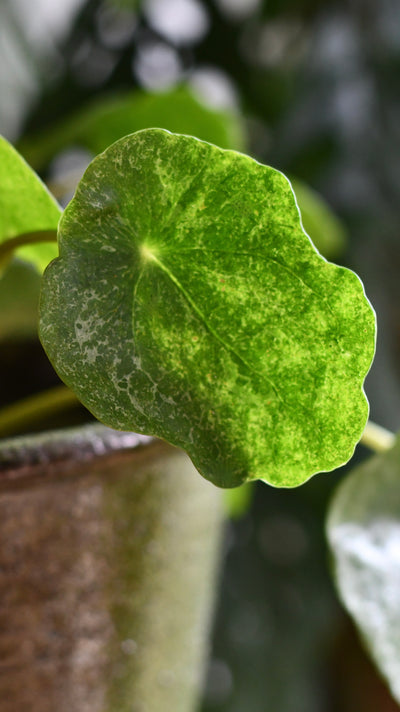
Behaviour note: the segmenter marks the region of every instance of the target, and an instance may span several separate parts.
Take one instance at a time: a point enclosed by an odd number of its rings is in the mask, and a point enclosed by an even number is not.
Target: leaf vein
[[[252,373],[262,377],[270,385],[278,399],[282,402],[284,402],[275,384],[263,373],[256,370],[238,353],[233,349],[231,345],[224,340],[212,327],[208,322],[206,317],[188,292],[167,266],[162,263],[157,257],[153,257],[153,260],[168,277],[183,295],[197,315],[207,329],[218,342]]]

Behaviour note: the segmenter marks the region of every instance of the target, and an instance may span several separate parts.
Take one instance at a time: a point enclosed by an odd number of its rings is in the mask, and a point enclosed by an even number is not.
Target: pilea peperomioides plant
[[[120,139],[92,161],[58,224],[59,256],[47,267],[43,279],[40,313],[40,339],[58,374],[94,416],[109,427],[156,436],[186,451],[201,474],[220,487],[230,488],[258,478],[278,487],[298,486],[318,472],[333,470],[349,460],[366,426],[369,407],[362,387],[375,352],[375,315],[354,272],[328,262],[319,254],[302,227],[296,200],[289,181],[279,172],[237,152],[222,149],[189,136],[151,128]],[[0,196],[2,213],[9,215],[0,229],[1,252],[4,258],[25,242],[32,243],[54,234],[60,213],[48,193],[5,140],[0,145],[9,176],[9,191]],[[39,222],[19,221],[11,196],[15,176],[22,176],[20,190],[40,195]],[[344,490],[330,518],[330,541],[343,563],[343,539],[335,535],[347,501]],[[400,701],[396,676],[400,662],[387,664],[385,641],[380,640],[374,655]],[[339,585],[347,605],[347,589],[369,564],[366,560],[356,570],[339,564]],[[35,245],[34,260],[46,260]],[[397,463],[394,479],[400,480]]]
[[[234,487],[254,478],[279,486],[297,486],[319,471],[333,469],[348,460],[365,427],[369,408],[361,387],[374,353],[375,317],[355,273],[329,263],[319,255],[302,229],[291,185],[282,174],[239,153],[223,150],[197,139],[148,129],[119,140],[91,163],[59,225],[60,256],[46,271],[42,288],[40,330],[41,341],[59,375],[97,418],[111,427],[158,436],[186,450],[200,472],[219,486]]]

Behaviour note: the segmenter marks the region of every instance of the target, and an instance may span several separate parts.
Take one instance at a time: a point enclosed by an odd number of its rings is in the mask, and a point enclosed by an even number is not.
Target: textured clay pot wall
[[[206,653],[222,519],[220,492],[200,477],[184,454],[160,442],[149,442],[139,436],[116,434],[100,426],[68,432],[7,441],[0,452],[0,705],[1,712],[191,712],[195,709]]]

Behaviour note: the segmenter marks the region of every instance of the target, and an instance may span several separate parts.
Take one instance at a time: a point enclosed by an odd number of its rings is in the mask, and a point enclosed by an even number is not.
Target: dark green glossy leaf
[[[332,503],[327,524],[328,537],[333,556],[337,585],[342,601],[355,621],[372,656],[381,672],[388,682],[393,695],[400,704],[400,608],[399,604],[400,586],[400,437],[395,446],[388,452],[369,459],[351,473],[340,486]]]
[[[318,471],[333,469],[350,457],[364,427],[369,408],[361,386],[374,354],[375,317],[356,274],[326,262],[316,251],[302,229],[290,184],[282,174],[241,154],[161,130],[148,130],[121,139],[91,163],[60,223],[60,257],[46,270],[41,307],[41,338],[55,369],[96,417],[115,428],[154,434],[188,451],[199,471],[220,486],[233,487],[257,477],[278,486],[296,486]]]
[[[57,255],[57,245],[45,242],[38,242],[41,238],[48,239],[47,233],[56,231],[61,212],[62,211],[39,178],[19,154],[4,138],[0,136],[0,265],[13,254],[14,249],[19,256],[35,265],[39,270],[43,270],[50,260]],[[25,240],[36,243],[17,249],[21,236],[30,234]]]

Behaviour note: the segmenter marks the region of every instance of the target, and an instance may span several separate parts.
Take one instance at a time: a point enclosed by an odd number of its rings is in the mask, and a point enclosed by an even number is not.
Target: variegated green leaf
[[[220,486],[232,487],[257,477],[278,486],[297,486],[318,471],[334,469],[350,457],[368,416],[368,406],[362,387],[374,353],[376,320],[356,274],[327,262],[318,254],[302,228],[291,186],[282,174],[239,153],[223,150],[195,139],[155,129],[138,132],[117,142],[91,163],[60,223],[60,256],[45,273],[41,307],[41,339],[58,373],[99,420],[116,428],[153,434],[187,450],[198,470]]]

